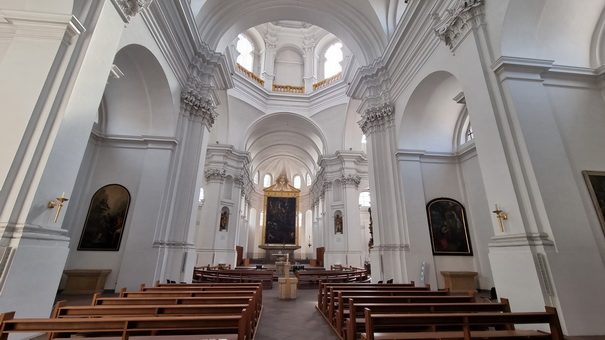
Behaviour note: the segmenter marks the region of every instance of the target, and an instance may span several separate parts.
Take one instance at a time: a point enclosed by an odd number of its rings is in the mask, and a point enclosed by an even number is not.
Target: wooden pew
[[[54,339],[60,337],[68,337],[75,334],[91,335],[106,334],[110,336],[117,336],[127,340],[131,334],[163,335],[196,334],[204,334],[208,337],[226,339],[249,340],[250,324],[245,310],[239,315],[211,316],[150,317],[120,317],[84,318],[14,319],[14,312],[0,314],[0,340],[7,340],[9,335],[13,333],[47,333],[47,339]]]
[[[120,292],[120,297],[124,298],[141,297],[187,297],[220,296],[250,296],[255,294],[256,290],[211,290],[207,291],[205,290],[201,291],[197,290],[169,291],[124,291],[126,290]]]
[[[330,288],[334,288],[336,290],[397,290],[430,291],[430,285],[428,284],[423,287],[415,287],[413,282],[409,283],[395,284],[387,284],[357,283],[331,283],[323,282],[319,284],[318,303],[318,308],[322,311],[327,311],[327,301],[329,300],[330,292]]]
[[[207,282],[185,283],[161,283],[158,279],[155,283],[154,287],[198,287],[198,286],[202,287],[213,286],[211,287],[230,286],[240,286],[244,287],[251,286],[257,286],[261,283],[227,283]],[[141,287],[145,287],[145,284],[142,284]]]
[[[340,310],[336,317],[336,326],[335,330],[342,332],[338,335],[347,340],[356,340],[358,336],[358,332],[363,329],[365,324],[364,311],[368,307],[374,314],[433,313],[458,313],[463,312],[467,313],[486,312],[494,312],[511,313],[509,300],[502,297],[500,302],[490,303],[476,303],[472,302],[460,303],[357,303],[354,298],[349,298],[349,310]],[[346,324],[346,332],[343,331]]]
[[[167,286],[153,287],[141,286],[140,291],[150,292],[153,291],[159,292],[176,291],[221,291],[250,290],[254,291],[260,287],[262,290],[262,286],[259,284],[255,284],[243,286],[239,286],[239,284],[229,285],[231,284],[223,284],[218,287],[216,283],[212,286],[179,286],[171,287]]]
[[[194,281],[203,283],[206,282],[213,282],[217,283],[221,282],[242,283],[262,283],[264,287],[270,289],[273,287],[274,271],[268,270],[237,270],[196,270],[194,273]]]
[[[254,307],[250,298],[248,304],[217,304],[195,305],[108,305],[86,306],[67,306],[65,300],[56,302],[51,318],[68,318],[122,316],[172,316],[213,315],[226,315],[241,314],[242,310],[245,309],[252,311]]]
[[[355,297],[372,296],[374,297],[383,296],[416,297],[420,297],[425,298],[450,296],[449,291],[425,291],[403,290],[346,290],[340,291],[330,288],[330,297],[336,297],[326,300],[327,314],[326,316],[330,324],[334,324],[335,313],[340,307],[348,308],[348,298]],[[466,296],[459,296],[465,301],[467,301],[469,295],[475,297],[476,293],[470,293]],[[424,302],[418,299],[413,302]]]
[[[212,304],[235,303],[247,303],[248,299],[252,299],[252,303],[255,319],[258,319],[262,310],[262,289],[259,285],[256,290],[238,291],[195,291],[139,292],[128,292],[123,289],[119,297],[115,298],[104,298],[99,294],[94,295],[91,305],[151,305],[156,304],[160,305],[175,304]]]
[[[51,318],[87,318],[110,317],[130,317],[137,316],[164,317],[187,316],[208,316],[241,315],[244,309],[248,315],[245,317],[251,321],[251,325],[250,334],[254,334],[259,321],[251,298],[247,304],[223,304],[189,305],[110,305],[84,306],[67,306],[65,301],[59,301],[55,305]]]
[[[416,314],[373,314],[369,308],[364,309],[365,319],[365,332],[361,334],[361,340],[430,339],[462,339],[469,340],[479,338],[485,339],[492,338],[502,339],[525,338],[537,338],[557,340],[563,340],[563,334],[557,313],[555,308],[547,306],[545,312],[503,313],[480,313]],[[539,330],[516,330],[514,324],[547,324],[550,329],[550,334]],[[410,327],[416,328],[423,325],[427,330],[419,331],[405,331]],[[449,327],[456,326],[460,330],[439,330],[440,325]],[[387,328],[384,332],[379,330]]]
[[[243,296],[236,296],[232,297],[228,296],[193,297],[152,297],[130,298],[108,297],[103,297],[96,293],[93,297],[91,305],[95,306],[100,305],[166,305],[191,304],[195,305],[206,304],[219,304],[223,303],[230,304],[239,304],[246,303],[251,297]]]
[[[367,271],[365,270],[301,270],[294,272],[298,280],[298,288],[311,287],[316,287],[321,282],[338,282],[342,283],[351,282],[364,282],[369,283],[369,278],[367,275]]]

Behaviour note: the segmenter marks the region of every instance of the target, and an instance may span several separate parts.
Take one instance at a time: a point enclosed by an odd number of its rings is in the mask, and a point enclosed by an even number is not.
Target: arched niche
[[[221,211],[219,220],[219,224],[218,228],[219,232],[227,232],[228,230],[230,219],[230,209],[225,206],[221,208]]]
[[[231,200],[232,199],[233,185],[234,184],[233,177],[229,175],[228,174],[225,178],[223,188],[223,198],[227,200]]]
[[[454,147],[453,143],[456,124],[464,105],[458,103],[455,99],[462,91],[457,79],[450,73],[443,71],[437,71],[424,78],[414,90],[402,115],[399,133],[398,148],[406,150],[422,150],[431,152],[454,153]]]
[[[175,125],[177,114],[174,109],[173,100],[167,78],[163,69],[154,55],[145,47],[133,44],[124,47],[116,55],[114,61],[114,71],[119,70],[118,77],[110,77],[104,94],[102,107],[104,111],[100,118],[99,124],[103,134],[113,135],[158,136],[173,136],[175,132]]]
[[[285,46],[279,49],[276,53],[274,64],[274,69],[275,77],[274,84],[299,86],[303,85],[303,76],[304,62],[301,50],[294,46]]]

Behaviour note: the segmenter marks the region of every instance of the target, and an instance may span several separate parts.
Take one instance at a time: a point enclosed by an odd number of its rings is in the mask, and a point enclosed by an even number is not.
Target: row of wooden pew
[[[340,267],[337,269],[325,270],[304,270],[296,271],[295,275],[298,280],[297,284],[298,288],[317,288],[320,282],[343,283],[353,282],[362,283],[369,283],[370,279],[365,268],[353,268],[355,267],[348,268]]]
[[[545,312],[520,313],[512,313],[508,300],[503,298],[500,302],[481,303],[477,302],[475,292],[464,295],[451,295],[449,291],[432,291],[429,285],[422,287],[415,287],[414,283],[398,284],[332,283],[325,282],[319,285],[317,308],[338,336],[343,340],[446,339],[463,339],[467,340],[479,338],[485,339],[492,338],[504,339],[523,338],[534,338],[564,340],[556,309],[547,306]],[[515,329],[515,325],[538,324],[551,331]]]
[[[194,267],[193,282],[204,283],[208,282],[211,283],[262,283],[264,288],[271,289],[273,286],[273,282],[275,278],[275,271],[271,270],[241,269],[218,269],[210,268],[203,266],[205,267]]]
[[[64,300],[57,302],[50,318],[39,318],[35,319],[15,318],[15,312],[4,313],[0,315],[0,340],[8,339],[10,333],[46,333],[48,339],[68,338],[72,336],[94,336],[98,339],[146,339],[159,340],[164,338],[187,340],[191,339],[204,340],[218,339],[233,340],[250,340],[254,339],[262,308],[262,283],[228,284],[211,283],[207,284],[157,284],[153,288],[142,285],[139,291],[121,290],[119,297],[103,297],[96,293],[90,306],[67,306]]]

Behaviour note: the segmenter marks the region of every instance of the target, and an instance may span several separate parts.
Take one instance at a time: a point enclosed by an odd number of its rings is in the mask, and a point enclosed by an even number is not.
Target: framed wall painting
[[[130,201],[130,194],[126,188],[117,184],[110,184],[99,189],[93,196],[89,207],[82,234],[78,246],[78,250],[97,251],[118,251],[124,230],[127,215]]]
[[[296,244],[296,221],[297,201],[297,197],[266,197],[266,215],[265,228],[266,226],[264,242],[266,244]]]
[[[299,245],[297,219],[300,190],[292,186],[285,175],[280,175],[277,179],[275,184],[264,189],[264,221],[262,233],[263,245],[279,244],[284,245]]]
[[[461,203],[451,198],[437,198],[430,201],[427,205],[427,214],[429,225],[430,236],[433,255],[446,255],[469,256],[473,256],[470,240],[465,210]]]
[[[605,171],[582,171],[584,177],[587,184],[591,199],[596,210],[603,232],[605,232]]]

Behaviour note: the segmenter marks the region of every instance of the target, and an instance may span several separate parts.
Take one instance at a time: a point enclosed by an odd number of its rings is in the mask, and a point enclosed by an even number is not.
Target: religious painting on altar
[[[433,255],[456,255],[473,256],[471,247],[465,210],[461,203],[453,199],[447,198],[438,198],[430,201],[427,205],[427,214],[429,225],[431,243],[433,251]]]
[[[603,231],[605,232],[605,171],[582,171],[594,206],[596,210],[598,218],[601,224]]]
[[[296,244],[296,197],[267,197],[265,233],[265,244]]]
[[[286,176],[279,176],[276,184],[265,189],[265,218],[263,232],[263,240],[264,244],[298,245],[297,224],[298,198],[300,190],[299,190],[288,184]]]
[[[117,184],[112,184],[100,188],[92,197],[82,234],[78,246],[78,250],[104,251],[115,251],[119,250],[120,244],[124,229],[130,201],[130,194],[126,188]]]

